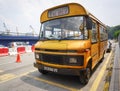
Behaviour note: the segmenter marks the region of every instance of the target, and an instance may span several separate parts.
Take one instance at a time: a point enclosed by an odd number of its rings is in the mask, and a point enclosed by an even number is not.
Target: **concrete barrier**
[[[25,47],[23,46],[19,46],[21,47],[17,47],[17,53],[25,53]]]
[[[34,46],[33,46],[27,45],[29,46],[21,46],[9,48],[7,47],[1,47],[0,50],[0,56],[14,55],[18,54],[18,53],[22,54],[21,53],[34,52],[35,49]]]
[[[32,52],[31,46],[26,46],[25,49],[26,52]]]
[[[35,48],[34,44],[31,48],[32,52],[36,51],[35,50]]]
[[[9,55],[16,55],[17,53],[17,47],[12,47],[14,48],[9,48]]]
[[[0,48],[0,56],[7,56],[8,54],[8,47],[4,47]]]

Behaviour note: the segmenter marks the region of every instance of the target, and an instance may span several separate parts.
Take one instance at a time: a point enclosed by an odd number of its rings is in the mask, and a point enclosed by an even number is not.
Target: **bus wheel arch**
[[[80,77],[79,77],[81,84],[86,85],[88,83],[92,73],[92,60],[90,59],[85,69],[81,71],[80,72]]]

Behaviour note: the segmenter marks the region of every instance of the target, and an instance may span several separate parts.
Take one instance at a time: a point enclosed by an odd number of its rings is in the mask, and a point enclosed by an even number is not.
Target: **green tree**
[[[120,35],[120,30],[118,30],[114,32],[114,38],[117,39],[118,39],[119,33]]]
[[[120,25],[116,25],[118,26],[111,26],[113,27],[107,26],[108,34],[108,38],[110,39],[117,38],[119,32],[116,32],[120,30]]]

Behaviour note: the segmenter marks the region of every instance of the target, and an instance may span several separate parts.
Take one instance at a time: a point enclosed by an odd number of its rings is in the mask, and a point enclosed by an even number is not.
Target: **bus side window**
[[[92,23],[92,27],[91,36],[92,40],[91,38],[92,42],[93,43],[97,42],[97,23],[93,22]]]
[[[100,33],[100,41],[104,41],[108,39],[107,32],[103,26],[101,26],[99,27]]]

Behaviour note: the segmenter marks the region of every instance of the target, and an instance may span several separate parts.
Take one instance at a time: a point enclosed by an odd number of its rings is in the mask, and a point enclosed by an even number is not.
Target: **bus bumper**
[[[87,69],[77,69],[63,68],[56,68],[43,65],[42,64],[34,63],[34,67],[35,67],[41,70],[45,70],[46,71],[55,73],[60,74],[67,75],[80,76],[80,73],[86,70]]]

